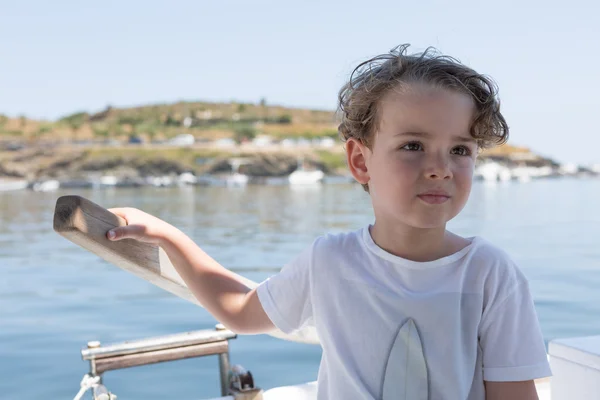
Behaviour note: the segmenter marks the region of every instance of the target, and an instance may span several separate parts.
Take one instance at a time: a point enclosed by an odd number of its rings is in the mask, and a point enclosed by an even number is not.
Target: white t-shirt
[[[320,237],[279,273],[260,284],[258,295],[264,310],[277,328],[286,333],[290,333],[308,324],[315,325],[323,349],[318,378],[318,399],[382,399],[384,379],[392,350],[401,326],[412,319],[418,332],[426,367],[425,383],[429,399],[454,399],[485,400],[484,381],[524,381],[551,375],[544,343],[526,278],[504,252],[479,237],[471,238],[469,245],[455,254],[430,262],[415,262],[392,255],[376,245],[371,237],[369,226],[354,232]],[[414,375],[407,371],[396,378],[414,386]]]

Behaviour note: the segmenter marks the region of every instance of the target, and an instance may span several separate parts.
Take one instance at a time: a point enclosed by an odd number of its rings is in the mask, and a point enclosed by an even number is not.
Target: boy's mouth
[[[423,201],[429,204],[440,204],[444,203],[449,200],[451,196],[447,192],[435,190],[436,191],[431,191],[420,194],[417,196]]]

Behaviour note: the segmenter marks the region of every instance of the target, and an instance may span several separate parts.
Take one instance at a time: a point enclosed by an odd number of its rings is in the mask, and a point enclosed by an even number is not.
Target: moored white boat
[[[306,169],[304,160],[300,159],[297,163],[297,169],[291,173],[288,177],[288,183],[291,185],[310,185],[322,182],[325,175],[323,171],[317,169],[311,170]]]
[[[178,184],[181,185],[193,185],[197,183],[197,179],[195,175],[189,172],[185,172],[181,174],[180,174],[178,178]]]
[[[248,175],[243,174],[235,172],[231,175],[225,178],[225,180],[226,186],[231,187],[241,187],[246,186],[249,180],[249,179]]]
[[[512,175],[511,170],[507,167],[503,165],[493,161],[488,161],[483,163],[475,168],[475,177],[480,178],[487,182],[503,182],[508,181],[512,179]]]
[[[289,175],[288,180],[291,185],[301,185],[314,184],[318,183],[322,181],[324,177],[323,171],[319,170],[308,171],[306,170],[296,170]]]
[[[9,191],[22,190],[27,188],[28,186],[28,181],[26,180],[18,179],[14,180],[0,179],[0,192],[5,191]]]
[[[35,182],[32,186],[32,190],[38,192],[46,192],[58,190],[60,186],[60,182],[57,180],[46,180],[48,181]]]
[[[99,184],[100,187],[114,187],[116,186],[118,182],[118,178],[115,176],[109,175],[105,175],[100,177]]]

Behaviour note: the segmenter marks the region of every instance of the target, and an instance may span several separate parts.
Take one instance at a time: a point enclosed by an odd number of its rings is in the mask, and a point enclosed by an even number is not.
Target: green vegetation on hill
[[[146,141],[164,140],[183,133],[188,133],[203,139],[233,138],[239,141],[252,138],[260,134],[266,134],[276,137],[299,137],[332,136],[337,135],[334,112],[329,111],[301,109],[270,105],[263,99],[258,104],[242,103],[179,102],[172,104],[160,104],[126,108],[114,108],[109,106],[99,112],[79,111],[61,118],[56,121],[42,121],[30,120],[24,117],[10,118],[0,115],[0,140],[20,138],[32,142],[40,140],[89,140],[100,141],[108,139],[126,140],[134,134]]]

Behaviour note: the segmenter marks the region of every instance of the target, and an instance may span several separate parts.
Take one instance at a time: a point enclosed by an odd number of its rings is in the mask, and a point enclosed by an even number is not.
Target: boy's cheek
[[[465,174],[471,174],[471,176],[474,172],[474,168],[475,164],[474,159],[468,159],[462,160],[462,161],[456,164],[456,168],[460,173]]]

